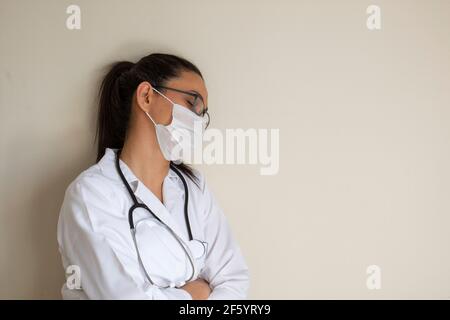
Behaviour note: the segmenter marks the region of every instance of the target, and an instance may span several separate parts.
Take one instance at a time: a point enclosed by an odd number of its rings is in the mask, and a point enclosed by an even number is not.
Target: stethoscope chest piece
[[[190,240],[188,243],[189,248],[194,258],[197,259],[203,258],[207,253],[207,243],[199,240],[193,239],[195,240]]]

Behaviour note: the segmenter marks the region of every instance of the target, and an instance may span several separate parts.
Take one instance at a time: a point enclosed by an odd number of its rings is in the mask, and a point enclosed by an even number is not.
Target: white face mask
[[[160,92],[153,88],[157,92],[163,97],[172,103],[172,122],[167,125],[157,124],[147,112],[145,112],[146,114],[155,126],[156,133],[158,142],[163,155],[166,160],[171,161],[178,164],[182,162],[191,163],[197,148],[202,148],[202,139],[203,133],[206,127],[206,119],[197,115],[182,105],[176,104]]]

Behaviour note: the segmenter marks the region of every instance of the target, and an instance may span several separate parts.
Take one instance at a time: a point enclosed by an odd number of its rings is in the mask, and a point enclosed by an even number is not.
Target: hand
[[[209,296],[211,292],[211,288],[209,286],[208,282],[203,279],[200,279],[200,278],[193,281],[189,282],[180,288],[186,291],[192,296],[193,300],[206,300]]]

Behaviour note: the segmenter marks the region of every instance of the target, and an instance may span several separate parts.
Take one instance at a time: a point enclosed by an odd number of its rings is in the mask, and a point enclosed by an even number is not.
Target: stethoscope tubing
[[[166,224],[146,205],[138,202],[136,197],[125,177],[120,167],[120,154],[121,150],[119,148],[116,155],[116,167],[120,177],[133,201],[133,203],[128,212],[128,220],[133,240],[136,250],[138,258],[138,261],[144,271],[146,277],[152,285],[156,284],[152,280],[143,264],[143,262],[138,249],[135,232],[136,233],[133,215],[134,210],[138,208],[142,208],[146,210],[166,228],[178,242],[183,249],[190,263],[192,272],[189,278],[184,283],[191,281],[195,274],[194,258],[180,237]],[[185,194],[184,209],[184,213],[189,236],[189,240],[193,240],[193,239],[188,212],[188,208],[189,194],[186,180],[175,166],[170,162],[170,167],[179,177],[183,183]],[[164,286],[163,288],[168,288],[172,286]]]

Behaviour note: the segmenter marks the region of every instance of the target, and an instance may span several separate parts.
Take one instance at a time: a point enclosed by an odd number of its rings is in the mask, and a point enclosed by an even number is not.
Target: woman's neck
[[[120,159],[125,162],[139,180],[163,203],[162,191],[162,187],[164,179],[167,176],[169,168],[169,162],[163,156],[160,150],[156,137],[154,129],[150,126],[147,126],[148,130],[129,130],[128,136],[125,142],[120,155]]]

